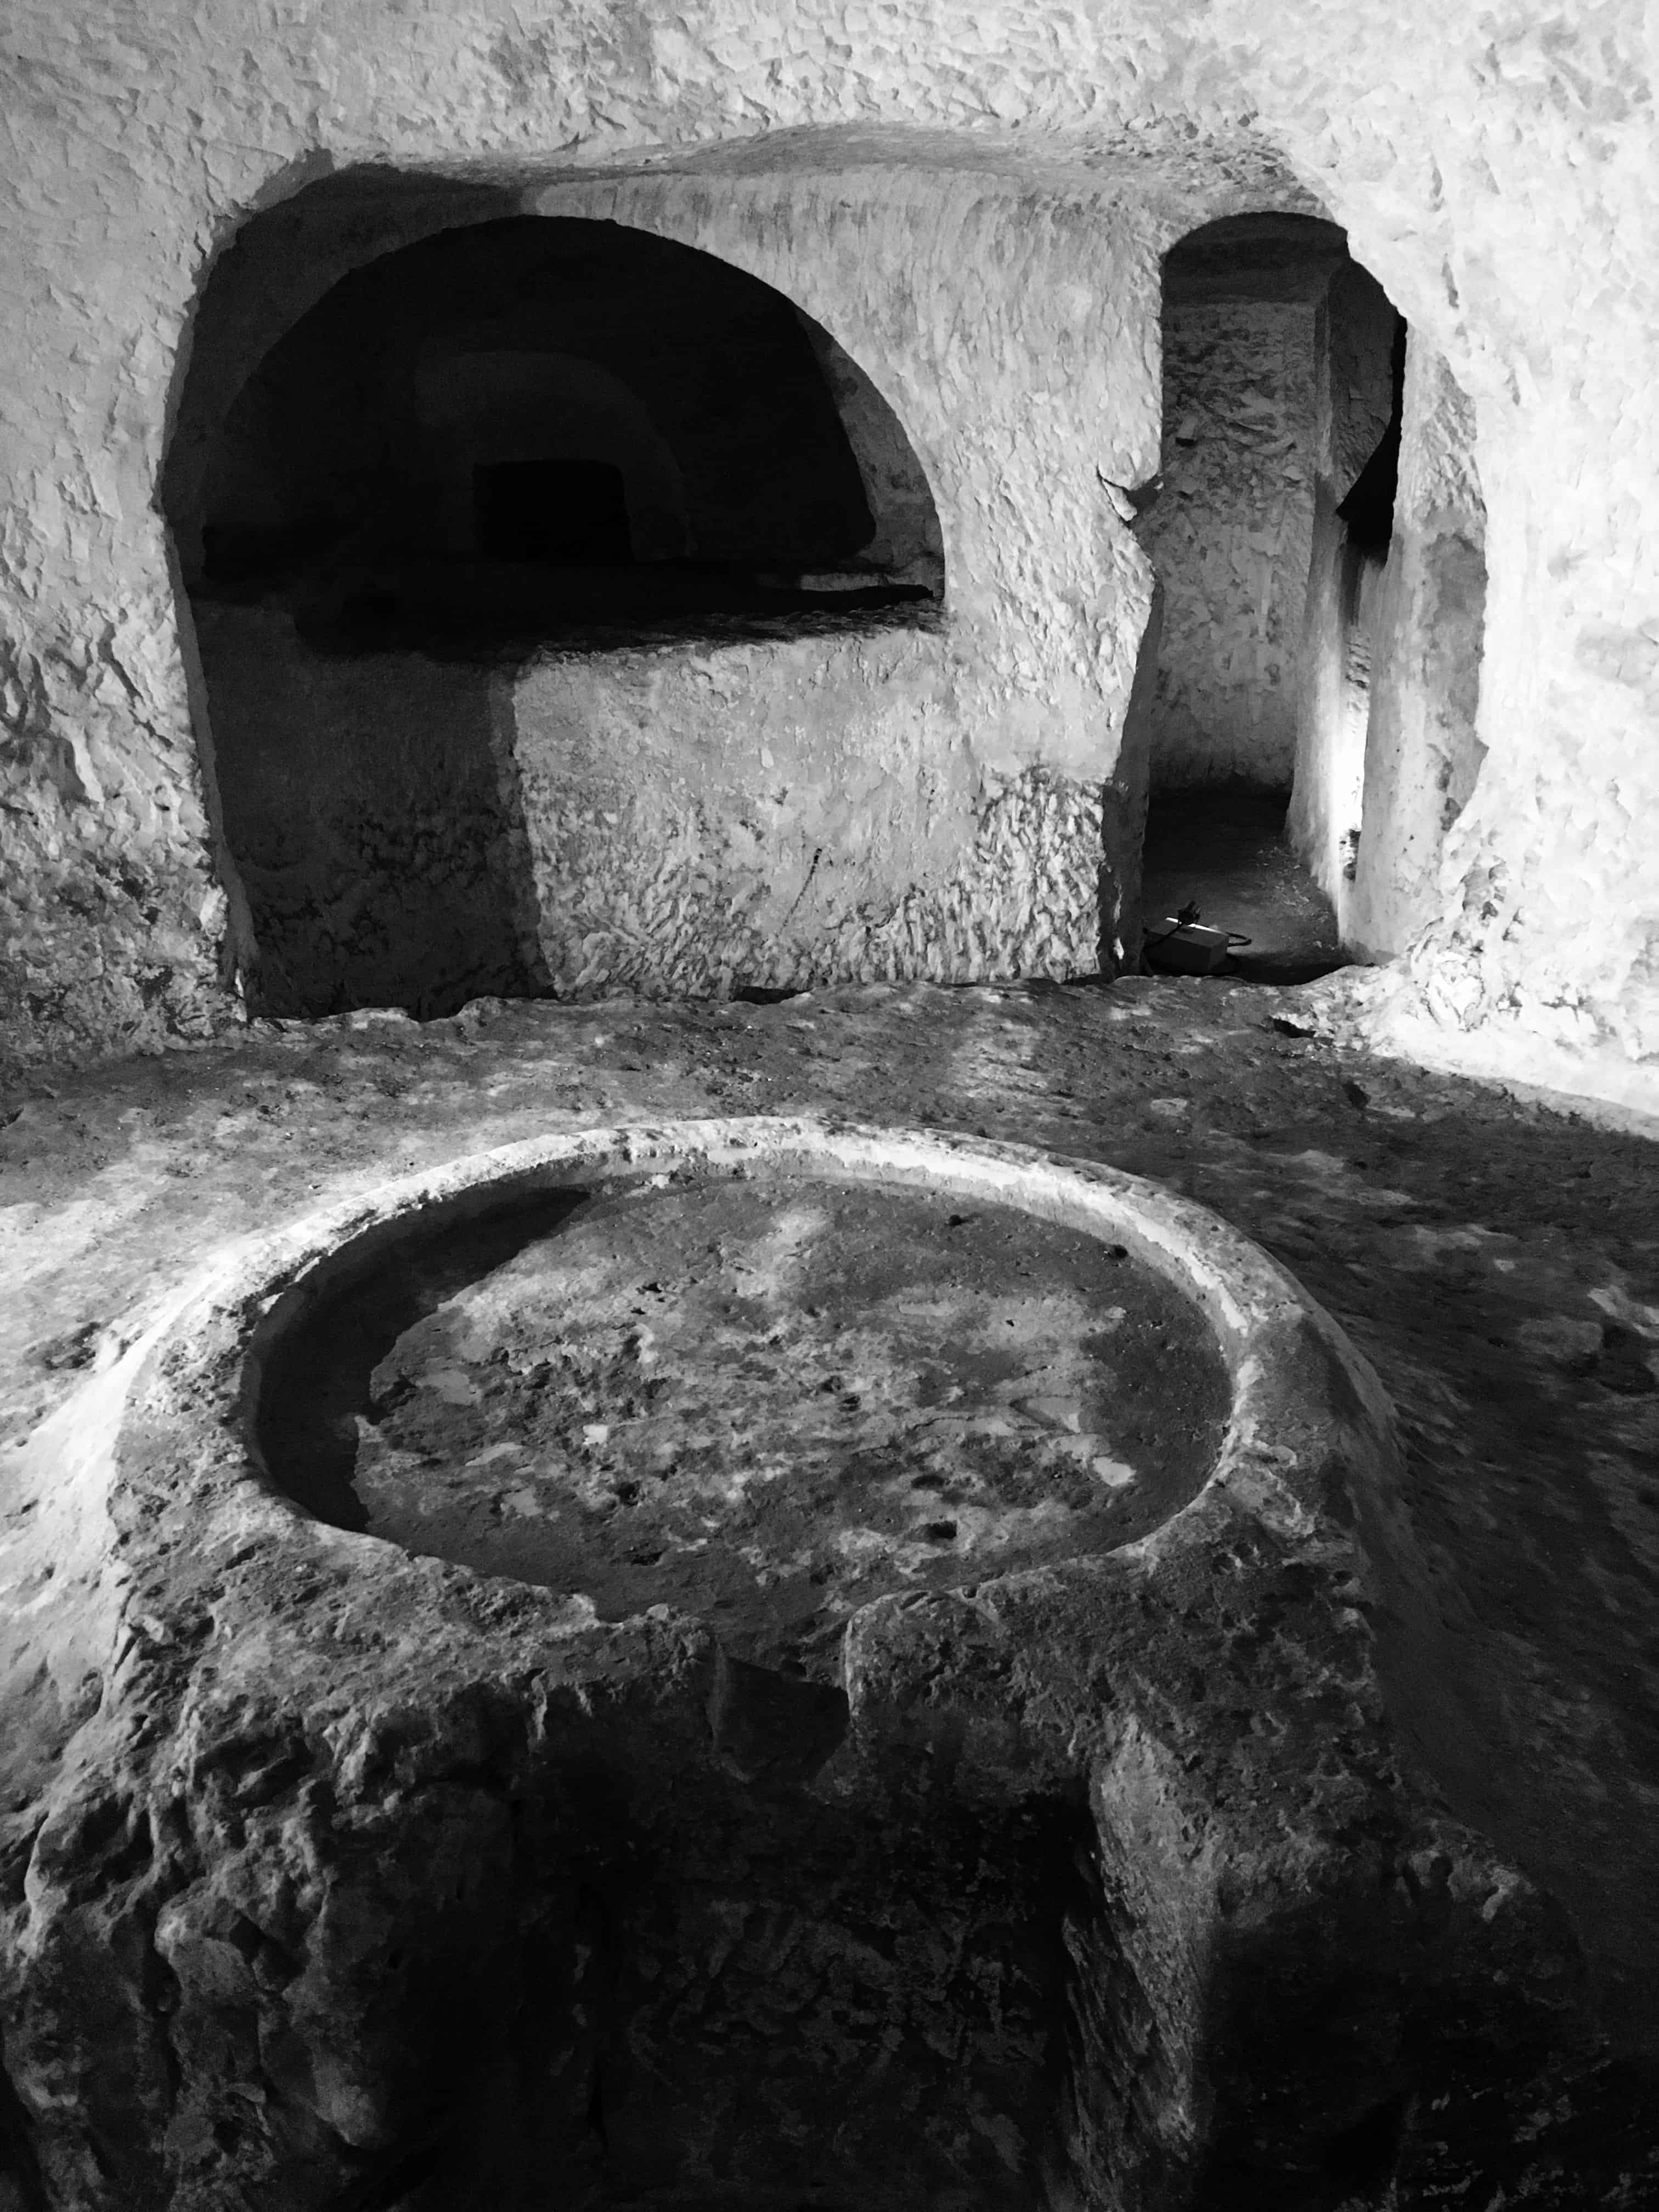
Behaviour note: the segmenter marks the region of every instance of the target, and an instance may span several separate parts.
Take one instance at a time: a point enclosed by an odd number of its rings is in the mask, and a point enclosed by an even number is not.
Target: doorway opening
[[[1484,516],[1474,467],[1473,414],[1443,362],[1410,340],[1405,321],[1332,224],[1306,216],[1266,214],[1224,218],[1180,240],[1164,258],[1164,419],[1161,492],[1143,532],[1164,590],[1143,890],[1148,964],[1203,971],[1206,957],[1244,977],[1278,983],[1310,980],[1352,958],[1389,957],[1435,914],[1440,842],[1472,789],[1481,752],[1474,736],[1484,593]],[[1194,910],[1224,939],[1189,957],[1170,925]]]
[[[1341,962],[1334,909],[1284,838],[1296,764],[1298,661],[1314,537],[1329,290],[1349,263],[1345,235],[1336,226],[1307,217],[1264,213],[1217,221],[1179,240],[1165,257],[1162,316],[1164,412],[1161,491],[1144,534],[1164,591],[1164,608],[1152,727],[1151,792],[1142,884],[1148,965],[1190,965],[1170,926],[1184,913],[1243,943],[1206,948],[1230,971],[1273,982],[1308,980]]]
[[[619,465],[602,461],[549,456],[532,459],[476,465],[473,470],[474,533],[481,558],[578,568],[629,566],[634,559],[624,479]]]

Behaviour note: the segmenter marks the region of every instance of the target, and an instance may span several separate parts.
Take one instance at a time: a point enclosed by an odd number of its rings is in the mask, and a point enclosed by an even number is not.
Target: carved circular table
[[[54,1431],[84,1544],[106,1543],[110,1686],[37,1845],[32,1965],[14,2016],[82,2090],[99,2137],[86,2203],[441,2207],[1173,2205],[1291,2186],[1284,2203],[1371,2202],[1422,2152],[1410,2116],[1423,2063],[1449,2085],[1433,2173],[1474,2171],[1488,2071],[1560,1959],[1526,1885],[1437,1810],[1422,1763],[1455,1754],[1455,1724],[1398,1498],[1388,1407],[1363,1361],[1284,1272],[1203,1208],[1113,1170],[939,1134],[757,1119],[559,1134],[374,1188],[208,1259],[144,1336],[65,1410]],[[94,1955],[104,1994],[90,2014],[68,1995]]]

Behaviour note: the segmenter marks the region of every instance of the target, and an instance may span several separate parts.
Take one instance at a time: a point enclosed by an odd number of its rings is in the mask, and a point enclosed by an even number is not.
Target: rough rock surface
[[[1306,595],[1297,656],[1297,741],[1290,822],[1294,843],[1318,884],[1340,913],[1352,900],[1356,842],[1363,836],[1376,603],[1383,556],[1377,546],[1356,544],[1340,512],[1388,437],[1394,405],[1394,366],[1399,319],[1388,296],[1365,272],[1351,263],[1334,277],[1322,306],[1315,350],[1318,382],[1313,514]],[[1422,366],[1425,345],[1407,343],[1414,380]],[[1379,800],[1386,805],[1395,796],[1379,776]],[[1413,445],[1419,443],[1414,409]]]
[[[1244,3],[1024,13],[1018,22],[948,0],[908,0],[892,15],[814,0],[754,9],[726,0],[682,16],[653,5],[531,12],[494,0],[459,11],[351,0],[322,29],[303,12],[266,18],[164,0],[137,21],[116,0],[63,10],[24,0],[8,49],[6,420],[14,465],[4,538],[8,800],[3,812],[10,1019],[45,1053],[79,1056],[206,1026],[224,1016],[221,951],[237,887],[217,884],[191,726],[191,668],[154,501],[196,295],[246,213],[343,164],[472,165],[496,177],[670,155],[735,207],[745,169],[908,160],[922,197],[959,191],[927,162],[1030,179],[1081,208],[1100,191],[1133,223],[1156,201],[1142,259],[1206,215],[1250,204],[1322,207],[1469,395],[1476,413],[1490,558],[1481,780],[1452,836],[1445,908],[1414,958],[1420,1000],[1450,1034],[1492,1024],[1590,1062],[1640,1060],[1654,1051],[1651,716],[1656,656],[1645,518],[1655,507],[1652,34],[1634,0],[1609,0],[1575,16],[1468,13],[1411,0],[1358,17],[1336,0],[1283,16]],[[1098,466],[1121,483],[1150,460],[1154,379],[1115,398],[1096,435],[1045,442],[1050,388],[1032,375],[1048,332],[979,356],[955,289],[979,270],[995,295],[996,251],[960,253],[924,319],[939,356],[997,398],[963,481],[983,540],[1004,536],[1018,518],[1052,550],[1030,568],[1033,638],[1073,636],[1107,568],[1126,603],[1146,589],[1090,489]],[[817,223],[775,215],[766,251],[776,279],[881,383],[886,245],[864,246],[863,306],[842,318],[846,257],[826,253]],[[1043,292],[1058,336],[1091,327],[1075,278]],[[1010,682],[1052,696],[1054,662],[1030,647],[1010,661]],[[975,563],[957,546],[954,568],[970,600]]]
[[[1238,779],[1271,788],[1289,789],[1295,759],[1297,660],[1311,550],[1316,398],[1315,306],[1310,301],[1187,301],[1165,313],[1163,488],[1141,536],[1167,595],[1150,769],[1154,789]]]
[[[250,927],[238,963],[262,1006],[276,1013],[331,1013],[367,1002],[446,1014],[480,994],[515,994],[545,981],[538,949],[524,827],[511,744],[511,672],[474,662],[386,651],[351,654],[306,650],[289,613],[264,606],[202,604],[197,611],[228,842],[234,853]]]
[[[1014,1136],[1164,1177],[1228,1214],[1295,1267],[1372,1358],[1401,1409],[1408,1510],[1474,1740],[1437,1777],[1454,1810],[1566,1905],[1616,2049],[1653,2058],[1650,1411],[1658,1358],[1649,1149],[1472,1085],[1370,1059],[1322,1030],[1316,995],[1125,982],[1109,990],[817,992],[779,1006],[482,1007],[426,1027],[360,1016],[320,1028],[262,1024],[234,1048],[210,1048],[19,1096],[4,1133],[6,1227],[25,1291],[5,1321],[9,1570],[25,1639],[10,1653],[7,1968],[122,2066],[78,2072],[12,2014],[7,2063],[39,2100],[85,2100],[112,2141],[143,2135],[163,2109],[176,2116],[167,2157],[218,2212],[228,2171],[338,2172],[343,2154],[390,2205],[422,2185],[390,2156],[449,2097],[505,2142],[521,2092],[514,2072],[410,2071],[411,2023],[448,2017],[455,2049],[484,2053],[498,2026],[467,2009],[483,1958],[553,1988],[543,1942],[567,1958],[602,1942],[604,1899],[575,1897],[527,1943],[514,1868],[569,1838],[574,1809],[541,1791],[586,1723],[537,1683],[574,1650],[553,1593],[481,1613],[454,1570],[380,1553],[386,1587],[366,1582],[361,1541],[319,1528],[312,1557],[204,1547],[182,1499],[161,1499],[114,1555],[157,1565],[112,1583],[94,1522],[64,1522],[62,1493],[30,1498],[39,1427],[132,1342],[155,1313],[156,1293],[232,1239],[483,1145],[611,1119],[806,1106]],[[689,1950],[732,1959],[742,2002],[775,2021],[779,2072],[757,2073],[750,2120],[802,2049],[852,2065],[848,2044],[791,2043],[790,2021],[832,2017],[848,1961],[890,1955],[878,2017],[950,2024],[948,2077],[978,2111],[1031,2115],[1032,2039],[1057,1967],[1143,1945],[1138,1971],[1169,1992],[1184,1930],[1233,1928],[1212,2017],[1224,2042],[1323,1982],[1370,2020],[1398,1959],[1369,1956],[1344,1918],[1307,1923],[1308,1948],[1229,1917],[1228,1856],[1191,1856],[1206,1802],[1275,1788],[1261,1762],[1303,1755],[1239,1728],[1228,1684],[1278,1674],[1293,1703],[1334,1679],[1352,1685],[1358,1646],[1275,1644],[1260,1632],[1306,1601],[1288,1556],[1245,1565],[1234,1627],[1197,1590],[1113,1668],[1179,1687],[1106,1763],[1111,1831],[1135,1839],[1096,1871],[1105,1890],[1055,1888],[1075,1804],[1021,1800],[1033,1820],[995,1818],[988,1768],[970,1834],[947,1822],[884,1932],[850,1901],[886,1879],[875,1831],[834,1866],[781,1826],[732,1888],[744,1817],[727,1782],[705,1794],[684,1746],[707,1738],[711,1704],[750,1763],[778,1740],[738,1675],[719,1688],[692,1645],[653,1644],[668,1702],[623,1721],[608,1692],[619,1761],[637,1748],[687,1796],[659,1833],[704,1882],[694,1914],[653,1921],[640,1891],[612,1899],[631,1942],[678,1974]],[[1426,2041],[1480,2172],[1520,2202],[1640,2205],[1653,2189],[1641,2147],[1653,2087],[1595,2053],[1547,2060],[1517,2105]],[[1311,2117],[1261,2099],[1237,2108],[1228,2159],[1208,2182],[1217,2203],[1421,2201],[1468,2178],[1397,2101],[1400,2051],[1364,2041],[1357,2082]],[[1424,1925],[1411,1891],[1525,1932],[1515,1963],[1558,1956],[1525,1889],[1492,1892],[1474,1859],[1412,1866],[1389,1948]],[[1096,2021],[1105,2078],[1168,2118],[1188,2107],[1130,2010]],[[905,1638],[949,1629],[952,1656],[908,1645],[920,1680],[981,1680],[1000,1631],[979,1617],[910,1620]],[[667,2021],[691,1985],[589,1985],[597,2014]],[[295,1739],[276,1674],[315,1668],[316,1698],[301,1702],[331,1747]],[[929,1752],[908,1780],[872,1783],[913,1838]],[[395,1934],[441,1877],[419,1973]],[[800,1918],[838,1929],[839,1957],[790,1947]],[[199,2100],[173,2105],[169,2017]],[[1382,1870],[1384,1832],[1352,1834],[1350,1862]],[[1330,2083],[1330,2037],[1285,2061]],[[93,2166],[67,2172],[65,2203],[101,2202]],[[1219,1698],[1216,1735],[1188,1734],[1181,1718]],[[1073,2114],[1073,2142],[1099,2142],[1102,2112]],[[1456,2035],[1455,1966],[1434,2010]],[[988,2011],[963,2008],[969,1956]],[[1329,1717],[1316,1696],[1305,1717],[1322,1741]]]
[[[997,765],[968,742],[988,703],[939,635],[896,625],[879,629],[844,621],[817,635],[568,658],[544,653],[518,683],[513,702],[515,756],[544,972],[560,996],[630,986],[661,996],[911,975],[951,982],[1035,972],[1060,977],[1093,971],[1126,932],[1120,887],[1100,863],[1103,825],[1117,828],[1124,810],[1103,811],[1103,782],[1041,765]]]
[[[1091,972],[1133,937],[1127,884],[1102,867],[1104,837],[1129,850],[1135,818],[1129,789],[1044,768],[998,769],[963,742],[983,702],[934,628],[838,614],[699,624],[685,634],[495,655],[315,650],[279,608],[208,605],[200,612],[228,822],[251,918],[258,1004],[274,1013],[325,1013],[368,1003],[445,1013],[480,994],[592,996],[624,987],[665,997],[921,975],[937,981]]]
[[[1613,2124],[1598,2164],[1647,2162],[1632,2094],[1583,2014],[1562,1917],[1424,1795],[1412,1758],[1458,1741],[1372,1381],[1271,1266],[1164,1194],[997,1148],[752,1119],[532,1144],[474,1157],[491,1190],[546,1205],[571,1177],[599,1206],[565,1217],[580,1309],[592,1237],[626,1266],[618,1206],[674,1220],[687,1211],[739,1239],[756,1207],[718,1190],[722,1173],[755,1182],[775,1230],[746,1249],[779,1286],[790,1272],[775,1208],[850,1176],[896,1229],[900,1268],[929,1241],[916,1214],[1004,1206],[1002,1291],[956,1317],[957,1338],[1006,1331],[1022,1272],[1053,1280],[1054,1226],[1025,1254],[1017,1210],[1127,1240],[1200,1300],[1231,1409],[1209,1480],[1138,1542],[1092,1547],[1079,1529],[1060,1559],[939,1585],[893,1553],[823,1637],[726,1640],[718,1605],[602,1607],[564,1572],[503,1583],[295,1516],[258,1481],[237,1411],[291,1403],[293,1332],[327,1331],[331,1285],[387,1285],[380,1261],[475,1188],[469,1164],[387,1185],[219,1253],[161,1300],[164,1318],[66,1401],[37,1462],[108,1544],[100,1578],[122,1611],[98,1715],[73,1738],[31,1839],[7,2049],[27,2145],[47,2197],[94,2205],[447,2203],[484,2188],[512,2205],[628,2204],[663,2189],[766,2203],[792,2187],[896,2205],[924,2195],[1154,2208],[1266,2190],[1306,2203],[1490,2185],[1515,2117],[1568,2084]],[[864,1490],[837,1483],[819,1510],[867,1553]],[[471,1330],[493,1297],[472,1250]],[[1065,1268],[1111,1273],[1110,1249]]]

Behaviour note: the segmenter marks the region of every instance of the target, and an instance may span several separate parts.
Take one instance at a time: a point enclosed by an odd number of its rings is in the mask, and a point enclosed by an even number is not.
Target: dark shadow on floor
[[[1224,973],[1247,981],[1282,985],[1309,981],[1345,964],[1333,908],[1289,846],[1283,833],[1289,794],[1235,782],[1155,793],[1150,802],[1143,857],[1143,913],[1149,933],[1192,904],[1205,924],[1249,938],[1230,957]]]

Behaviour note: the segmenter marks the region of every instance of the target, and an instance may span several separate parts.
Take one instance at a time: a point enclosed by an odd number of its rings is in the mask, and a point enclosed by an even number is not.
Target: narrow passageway
[[[1246,980],[1291,984],[1399,951],[1432,913],[1440,840],[1471,789],[1479,759],[1472,741],[1484,580],[1460,399],[1420,348],[1407,410],[1407,327],[1381,286],[1350,254],[1343,231],[1308,216],[1259,213],[1214,221],[1177,241],[1164,258],[1162,314],[1164,434],[1158,483],[1142,538],[1164,588],[1150,751],[1151,807],[1144,858],[1144,909],[1154,965],[1188,973],[1218,947],[1182,942],[1158,958],[1158,930],[1183,911],[1242,939],[1225,970]]]
[[[1309,981],[1344,964],[1334,911],[1285,837],[1286,793],[1255,787],[1220,784],[1165,790],[1154,794],[1149,806],[1143,861],[1143,914],[1152,967],[1158,965],[1155,941],[1185,909],[1195,905],[1201,923],[1248,939],[1229,954],[1224,973],[1239,980],[1284,985]]]

